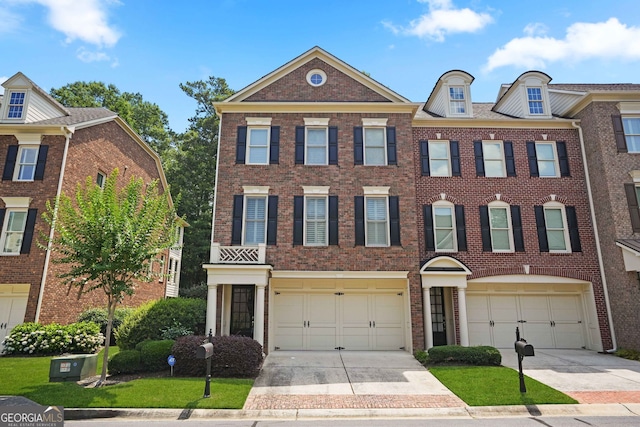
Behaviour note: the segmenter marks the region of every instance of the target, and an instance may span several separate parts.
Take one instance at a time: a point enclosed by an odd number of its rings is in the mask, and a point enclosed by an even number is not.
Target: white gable
[[[548,84],[551,80],[551,77],[544,73],[536,71],[528,71],[521,75],[505,90],[505,86],[502,87],[500,97],[494,106],[493,111],[507,115],[520,118],[541,119],[548,119],[552,117],[552,113],[548,89]],[[539,93],[540,97],[536,98]]]
[[[424,111],[435,114],[442,117],[452,117],[456,118],[465,117],[473,117],[470,86],[474,79],[472,75],[460,70],[453,70],[443,74],[439,79],[435,86],[424,107]],[[450,91],[453,87],[462,91],[462,99],[451,99]]]
[[[4,91],[3,102],[0,106],[0,123],[31,123],[61,117],[68,115],[68,111],[59,103],[40,88],[22,73],[18,72],[2,84]],[[22,106],[22,112],[20,117],[9,117],[9,110],[12,93],[24,93],[24,100]]]

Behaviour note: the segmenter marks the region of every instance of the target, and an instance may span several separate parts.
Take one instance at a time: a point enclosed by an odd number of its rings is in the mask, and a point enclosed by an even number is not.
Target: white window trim
[[[635,119],[640,121],[640,115],[636,115],[624,114],[621,118],[621,119],[623,126],[623,132],[625,140],[625,143],[627,147],[628,151],[628,153],[632,153],[635,154],[640,153],[640,149],[634,150],[632,150],[630,144],[628,140],[628,137],[632,136],[640,136],[636,134],[628,134],[624,125],[624,120],[627,119]]]
[[[364,212],[365,234],[365,246],[370,247],[390,247],[390,229],[389,206],[389,202],[388,195],[374,194],[365,195],[364,200]],[[367,215],[367,203],[368,199],[384,199],[385,212],[386,234],[385,238],[386,242],[385,244],[373,244],[369,243],[368,238],[368,233],[369,221]]]
[[[485,177],[494,178],[503,178],[507,177],[506,166],[506,161],[504,147],[504,141],[500,140],[482,140],[483,160],[484,167],[485,173]],[[502,176],[487,176],[487,159],[486,155],[485,144],[496,144],[496,143],[500,145],[501,156],[502,166]],[[496,160],[494,159],[488,159],[491,160]]]
[[[325,72],[319,69],[311,69],[306,75],[306,80],[308,84],[314,87],[319,87],[325,84],[327,80],[327,76]],[[319,74],[322,78],[322,82],[318,84],[311,81],[311,77],[315,74]]]
[[[39,133],[17,133],[13,135],[18,141],[18,145],[31,145],[36,146],[41,145],[42,137],[43,135]]]
[[[548,115],[547,94],[545,90],[545,87],[536,85],[525,85],[524,94],[524,99],[526,107],[526,115],[530,117],[547,117]],[[530,89],[540,89],[541,99],[540,101],[530,101],[528,91]],[[534,102],[539,103],[542,107],[542,113],[532,113],[529,104],[530,102]]]
[[[548,233],[549,227],[546,218],[546,209],[560,209],[563,223],[563,228],[564,241],[566,249],[564,250],[552,250],[549,246],[549,253],[571,253],[571,244],[566,213],[565,205],[559,202],[555,201],[551,201],[543,204],[543,211],[545,222],[545,230],[547,233],[547,241],[549,240]]]
[[[511,253],[515,251],[514,239],[510,205],[508,203],[501,201],[493,201],[488,204],[488,215],[490,235],[492,250],[492,252],[499,253]],[[494,248],[493,235],[493,228],[491,222],[491,208],[500,208],[506,210],[508,233],[509,249],[498,249]]]
[[[328,196],[320,194],[305,194],[304,199],[303,237],[304,246],[315,247],[323,247],[328,246],[328,219],[329,215],[328,204]],[[323,199],[325,204],[325,217],[324,221],[325,235],[325,241],[322,243],[307,243],[307,225],[308,217],[307,219],[308,208],[307,201],[310,199]]]
[[[450,144],[450,140],[428,140],[429,152],[429,164],[430,176],[441,177],[451,177],[452,175],[451,153]],[[440,144],[445,145],[446,151],[447,152],[448,174],[446,175],[433,175],[434,168],[432,162],[433,157],[432,156],[432,152],[431,148],[432,144]],[[444,160],[442,159],[436,159],[439,160]]]
[[[30,182],[34,181],[35,177],[35,173],[37,168],[39,152],[39,145],[19,145],[18,151],[17,153],[13,176],[13,181]],[[20,166],[22,165],[21,160],[22,152],[26,149],[36,149],[36,155],[35,162],[33,165],[33,176],[29,179],[19,179]]]
[[[7,209],[12,208],[19,208],[28,209],[33,198],[27,197],[1,197],[4,202]]]
[[[446,95],[448,103],[449,114],[452,116],[464,117],[468,116],[467,88],[466,85],[455,85],[447,85],[446,91]],[[463,100],[455,100],[451,98],[451,94],[450,90],[453,88],[458,88],[462,89],[463,96]],[[453,107],[454,103],[460,103],[464,104],[464,112],[453,111]]]
[[[270,145],[271,131],[270,126],[266,125],[264,126],[252,125],[247,127],[247,140],[245,150],[245,163],[251,165],[268,165],[270,160]],[[259,129],[266,130],[267,134],[266,139],[266,145],[265,162],[252,162],[250,154],[251,144],[251,131]]]
[[[386,126],[363,126],[363,164],[366,166],[388,166],[387,151],[387,135]],[[382,164],[368,164],[366,159],[368,158],[366,153],[367,149],[366,136],[366,129],[382,129],[383,133],[383,155],[384,159]]]
[[[537,164],[538,168],[538,176],[541,178],[556,178],[560,177],[560,168],[558,155],[557,146],[555,141],[535,141],[536,157]],[[552,149],[554,166],[555,170],[555,175],[546,175],[544,176],[540,174],[540,160],[537,151],[537,146],[540,145],[551,145]]]
[[[98,171],[96,177],[96,183],[100,188],[104,189],[106,183],[107,177],[107,176],[104,172],[100,171]],[[99,182],[100,180],[99,176],[100,177],[102,177],[102,183]]]
[[[305,128],[305,134],[304,155],[305,165],[316,166],[323,166],[329,164],[328,153],[329,149],[328,145],[329,131],[328,127],[330,118],[304,118]],[[325,133],[325,163],[308,163],[309,156],[308,155],[308,129],[324,129]]]
[[[29,94],[30,91],[25,88],[23,89],[12,89],[6,91],[3,98],[6,102],[6,107],[4,113],[4,119],[10,121],[24,121],[26,117],[28,104]],[[10,104],[11,96],[12,93],[25,93],[24,100],[22,106],[22,112],[20,117],[9,117],[10,108],[12,104]]]
[[[268,217],[268,195],[258,194],[245,194],[243,202],[242,235],[242,246],[256,246],[260,244],[266,244],[267,227]],[[262,242],[246,244],[246,234],[247,230],[246,226],[247,220],[246,214],[247,216],[248,199],[264,199],[264,230]]]
[[[4,220],[0,236],[0,256],[20,256],[20,249],[16,252],[4,252],[7,235],[10,214],[16,212],[23,212],[28,215],[28,208],[22,207],[7,207],[5,214]],[[24,238],[24,234],[26,230],[27,217],[25,215],[25,225],[22,231],[22,237],[20,241],[20,245],[22,245]]]
[[[432,204],[432,216],[433,236],[434,240],[435,252],[439,252],[448,253],[458,252],[457,241],[457,228],[455,212],[455,205],[450,202],[442,200],[438,200]],[[451,212],[452,224],[452,233],[453,249],[438,249],[437,234],[436,218],[435,209],[437,208],[449,208]]]

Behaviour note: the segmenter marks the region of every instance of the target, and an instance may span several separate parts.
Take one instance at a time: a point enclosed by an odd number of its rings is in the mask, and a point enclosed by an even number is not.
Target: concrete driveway
[[[407,352],[397,351],[351,351],[274,351],[267,356],[263,368],[252,389],[243,409],[311,409],[322,408],[326,409],[365,408],[430,408],[465,407],[464,403],[445,387]]]
[[[535,349],[535,357],[526,357],[523,361],[523,370],[524,374],[538,381],[548,385],[569,395],[581,403],[640,403],[640,362],[625,359],[609,354],[604,354],[587,350],[575,350]],[[518,361],[515,351],[502,349],[502,365],[518,370]]]

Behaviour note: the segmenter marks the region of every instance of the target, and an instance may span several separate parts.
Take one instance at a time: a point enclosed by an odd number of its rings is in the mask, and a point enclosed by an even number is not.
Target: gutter
[[[35,317],[35,322],[38,323],[41,311],[46,281],[51,254],[51,242],[54,236],[55,230],[55,223],[57,218],[58,206],[57,200],[61,193],[68,152],[70,140],[76,128],[72,126],[63,126],[59,129],[65,134],[65,145],[56,194],[56,202],[54,208],[53,216],[45,258],[44,267],[41,280],[39,293]]]
[[[594,204],[590,181],[590,177],[587,163],[586,152],[583,136],[582,128],[576,121],[572,121],[572,126],[578,129],[582,154],[582,158],[586,181],[587,181],[587,192],[588,196],[594,235],[596,242],[596,247],[603,289],[605,303],[607,312],[607,316],[609,324],[613,348],[603,351],[606,353],[615,353],[617,350],[617,343],[612,316],[607,282],[605,274],[599,235],[595,214]]]

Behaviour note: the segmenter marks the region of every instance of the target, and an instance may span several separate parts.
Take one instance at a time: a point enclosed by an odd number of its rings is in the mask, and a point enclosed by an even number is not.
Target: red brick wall
[[[578,132],[574,130],[542,129],[529,130],[524,129],[474,128],[420,128],[413,129],[414,141],[414,158],[417,192],[417,224],[420,241],[420,258],[423,262],[441,253],[425,251],[422,206],[440,198],[440,193],[445,193],[448,200],[465,206],[466,231],[468,250],[449,254],[465,264],[474,273],[468,279],[507,274],[524,274],[524,265],[531,265],[530,274],[540,274],[561,277],[570,277],[591,281],[593,285],[602,341],[605,348],[610,348],[611,340],[593,233]],[[534,207],[549,201],[552,194],[557,195],[557,200],[576,208],[582,252],[567,254],[540,253],[538,243]],[[483,252],[480,224],[479,207],[495,199],[495,194],[500,194],[502,200],[521,207],[525,252],[503,253]],[[525,141],[541,140],[541,134],[547,134],[549,141],[566,141],[571,177],[545,178],[530,177]],[[507,140],[513,143],[516,171],[517,177],[498,178],[476,177],[473,140],[489,139],[489,133],[495,134],[495,140]],[[420,140],[436,139],[436,133],[440,133],[442,139],[459,141],[462,177],[422,177],[420,167]]]

